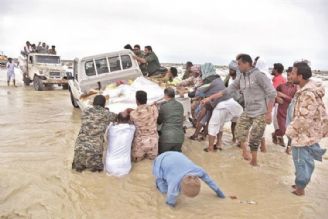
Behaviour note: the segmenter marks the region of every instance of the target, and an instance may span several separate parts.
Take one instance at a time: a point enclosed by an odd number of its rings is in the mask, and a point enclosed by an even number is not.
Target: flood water
[[[41,92],[34,91],[32,87],[7,88],[3,82],[0,88],[0,218],[65,218],[69,219],[80,218],[164,218],[298,218],[327,218],[328,212],[328,158],[326,154],[323,163],[317,163],[312,180],[306,191],[306,197],[297,197],[291,193],[291,186],[294,181],[294,169],[291,157],[284,153],[284,148],[271,144],[270,133],[271,127],[267,129],[268,153],[259,153],[259,161],[260,167],[253,168],[245,161],[241,159],[241,150],[232,144],[228,123],[224,135],[224,148],[222,152],[210,153],[202,152],[207,142],[194,142],[186,138],[182,151],[193,161],[204,168],[223,190],[227,196],[232,195],[237,196],[237,200],[218,198],[203,182],[200,195],[192,199],[180,196],[176,208],[170,208],[165,203],[165,197],[156,190],[152,173],[152,162],[147,160],[134,164],[130,174],[122,178],[116,178],[108,176],[104,173],[94,173],[88,172],[78,173],[70,169],[73,156],[74,143],[80,127],[80,111],[71,106],[68,92],[57,88],[53,90]],[[322,140],[322,146],[327,147],[327,140]],[[256,204],[247,204],[247,201],[254,201]],[[192,130],[188,130],[188,137]]]

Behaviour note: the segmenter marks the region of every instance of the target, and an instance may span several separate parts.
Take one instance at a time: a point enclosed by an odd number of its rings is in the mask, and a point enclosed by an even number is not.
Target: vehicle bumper
[[[43,83],[52,84],[68,84],[68,80],[64,79],[45,79],[47,80],[42,80]]]

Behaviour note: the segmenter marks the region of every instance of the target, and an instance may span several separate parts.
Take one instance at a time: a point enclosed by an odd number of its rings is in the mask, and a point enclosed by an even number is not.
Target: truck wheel
[[[69,91],[70,93],[71,102],[74,108],[79,108],[79,105],[78,105],[76,100],[73,95],[71,91]]]
[[[68,84],[62,84],[62,86],[63,90],[67,90],[68,88]]]
[[[44,83],[43,85],[42,81],[38,76],[34,76],[33,82],[33,86],[36,91],[43,91],[44,89]]]
[[[23,78],[23,79],[25,86],[29,86],[31,82],[31,81],[24,73]]]

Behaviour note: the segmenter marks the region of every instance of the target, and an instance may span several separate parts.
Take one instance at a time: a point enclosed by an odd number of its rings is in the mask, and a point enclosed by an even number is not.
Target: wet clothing
[[[325,106],[322,99],[325,93],[325,90],[322,83],[317,81],[309,80],[305,86],[295,93],[295,105],[293,114],[293,118],[286,131],[286,135],[292,139],[292,146],[298,147],[302,147],[319,143],[322,138],[327,137],[328,133],[328,118]]]
[[[240,117],[237,123],[236,127],[235,136],[236,134],[236,139],[241,142],[247,142],[247,141],[249,137],[249,144],[251,151],[257,151],[259,146],[261,142],[262,137],[263,137],[266,125],[265,119],[265,115],[264,114],[256,117],[251,117],[245,112],[243,112]]]
[[[159,154],[161,154],[168,151],[173,151],[182,152],[181,147],[182,149],[182,143],[159,143]]]
[[[227,88],[222,92],[225,94],[231,94],[236,91],[240,90],[243,96],[244,101],[245,105],[245,112],[248,117],[255,118],[259,116],[264,115],[267,111],[267,103],[270,101],[274,102],[276,95],[276,91],[273,86],[269,78],[265,74],[261,72],[256,68],[251,68],[247,73],[241,73],[241,76],[236,78],[236,80]]]
[[[154,161],[153,166],[153,174],[156,179],[156,186],[159,191],[167,194],[166,203],[171,206],[175,206],[177,198],[181,190],[180,184],[185,175],[197,176],[201,179],[216,193],[218,197],[223,198],[226,196],[224,194],[216,184],[208,175],[202,168],[196,165],[182,153],[171,151],[160,154]]]
[[[136,127],[136,130],[132,148],[132,157],[133,161],[139,161],[145,158],[153,159],[157,156],[158,152],[158,138],[157,125],[158,111],[156,106],[152,106],[145,104],[143,105],[139,105],[136,110],[132,111],[130,114],[130,118]]]
[[[6,66],[7,68],[7,81],[8,81],[12,80],[10,79],[15,80],[15,71],[14,73],[15,64],[13,62],[11,63],[8,62]]]
[[[209,135],[214,136],[215,136],[221,131],[223,131],[224,122],[235,121],[239,118],[243,111],[243,108],[232,98],[229,99],[221,102],[217,104],[212,113],[212,114],[211,118],[209,122],[208,131]]]
[[[295,174],[296,178],[295,179],[295,185],[300,188],[304,188],[303,189],[307,186],[311,179],[312,174],[314,170],[314,160],[321,161],[322,161],[322,157],[325,153],[327,149],[322,149],[318,143],[312,145],[303,147],[292,147],[292,155],[294,163],[295,169]]]
[[[148,75],[149,77],[158,74],[156,73],[160,73],[160,63],[158,59],[158,58],[154,52],[147,53],[144,57],[147,63],[147,69]]]
[[[131,168],[131,149],[132,143],[134,136],[135,130],[135,126],[127,123],[115,124],[111,123],[108,128],[107,135],[107,140],[108,144],[106,156],[105,167],[106,170],[109,175],[117,176],[121,176],[125,175],[129,173]]]
[[[103,171],[103,164],[104,136],[106,129],[110,122],[115,122],[117,115],[113,113],[109,112],[109,110],[99,106],[94,107],[88,108],[82,112],[81,121],[81,128],[76,141],[74,151],[74,157],[72,165],[72,168],[81,171],[85,169],[88,169],[92,171]]]
[[[290,83],[287,83],[280,85],[277,87],[277,91],[282,93],[288,96],[290,98],[283,98],[283,104],[279,104],[278,106],[277,113],[277,117],[278,125],[279,129],[275,130],[275,135],[278,136],[283,136],[285,135],[286,127],[286,122],[287,110],[289,105],[297,90],[297,86],[294,84]]]
[[[179,144],[183,144],[184,140],[184,132],[183,128],[184,112],[183,105],[179,102],[174,99],[172,99],[162,104],[159,111],[159,116],[157,122],[162,125],[160,131],[159,144],[161,145],[169,143]],[[163,148],[158,150],[163,151]]]

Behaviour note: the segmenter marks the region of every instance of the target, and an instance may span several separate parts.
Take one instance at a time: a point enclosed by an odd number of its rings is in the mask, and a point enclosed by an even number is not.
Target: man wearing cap
[[[188,197],[196,197],[199,193],[201,184],[199,178],[203,180],[220,198],[225,198],[224,194],[216,184],[208,175],[202,168],[196,165],[189,159],[183,154],[179,152],[169,151],[164,153],[163,153],[156,158],[153,164],[153,174],[156,178],[156,186],[159,191],[167,194],[166,203],[167,204],[173,207],[176,205],[176,199],[180,192]]]

